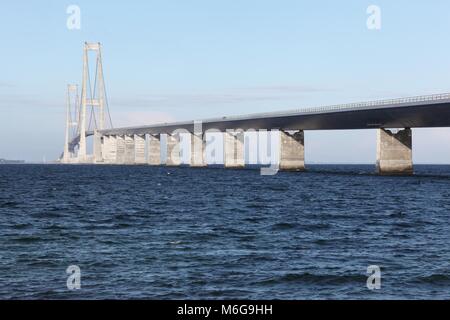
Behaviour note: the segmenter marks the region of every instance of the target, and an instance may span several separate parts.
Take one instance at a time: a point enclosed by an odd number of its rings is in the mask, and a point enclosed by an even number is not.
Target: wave
[[[263,284],[268,285],[273,284],[292,283],[315,284],[333,284],[356,283],[356,282],[364,284],[367,280],[367,277],[365,275],[353,274],[344,274],[340,275],[334,274],[315,274],[307,272],[302,273],[290,273],[279,276],[269,278],[259,282],[259,284]]]
[[[450,283],[450,275],[446,274],[432,274],[432,275],[417,277],[416,280],[418,282],[431,284],[442,285],[449,285]]]

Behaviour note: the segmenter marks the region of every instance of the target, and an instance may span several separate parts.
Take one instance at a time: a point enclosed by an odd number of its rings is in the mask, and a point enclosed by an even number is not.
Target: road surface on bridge
[[[450,127],[450,93],[396,99],[384,100],[294,110],[290,111],[265,113],[238,116],[227,116],[202,120],[156,124],[152,125],[109,129],[100,131],[101,135],[120,135],[171,134],[176,130],[183,129],[193,133],[195,122],[202,124],[202,131],[215,130],[221,131],[238,129],[247,130],[251,129],[258,130],[264,129],[269,130],[279,129],[284,130],[335,130],[358,129],[401,128]],[[79,142],[79,135],[71,143],[72,148]],[[91,136],[94,132],[87,132]]]
[[[245,130],[252,129],[280,129],[287,130],[291,129],[314,130],[366,129],[385,128],[450,127],[450,94],[436,95],[358,103],[288,111],[256,114],[208,119],[197,121],[202,123],[204,131],[214,129],[222,131],[229,129],[241,129]],[[100,131],[104,135],[158,134],[163,133],[171,134],[175,129],[185,129],[192,132],[194,127],[194,121],[167,123],[144,126],[111,129]]]

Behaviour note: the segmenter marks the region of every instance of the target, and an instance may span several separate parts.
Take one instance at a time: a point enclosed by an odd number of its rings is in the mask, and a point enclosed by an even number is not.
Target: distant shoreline
[[[0,165],[3,164],[24,164],[27,163],[23,160],[14,160],[0,159]]]

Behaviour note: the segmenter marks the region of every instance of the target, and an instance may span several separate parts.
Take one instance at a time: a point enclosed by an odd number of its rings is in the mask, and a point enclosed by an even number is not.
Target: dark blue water
[[[450,166],[416,166],[416,177],[382,177],[373,175],[373,166],[310,166],[308,173],[280,173],[274,177],[260,176],[258,170],[241,170],[135,167],[32,165],[2,166],[0,172],[0,298],[91,299],[122,298],[181,299],[383,299],[450,299]],[[382,274],[381,290],[369,291],[366,286],[368,265],[380,265]],[[81,269],[81,290],[69,291],[66,285],[68,265],[78,265]]]

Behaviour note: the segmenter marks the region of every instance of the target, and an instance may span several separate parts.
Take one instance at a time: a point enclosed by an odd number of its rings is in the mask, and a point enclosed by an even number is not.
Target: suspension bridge
[[[175,166],[181,165],[181,147],[180,138],[182,134],[190,135],[190,167],[207,167],[205,135],[210,132],[223,132],[224,168],[245,168],[244,139],[245,132],[262,130],[276,132],[279,136],[277,169],[289,171],[305,171],[305,147],[304,130],[313,130],[377,129],[376,171],[381,174],[413,174],[412,151],[412,128],[450,127],[450,93],[337,105],[278,112],[226,117],[142,126],[114,128],[111,118],[104,80],[100,43],[85,43],[83,59],[83,78],[80,98],[77,85],[69,85],[67,89],[67,109],[65,146],[60,161],[66,164],[89,164]],[[95,54],[95,73],[91,81],[89,52]],[[89,135],[93,137],[93,153],[88,155],[86,140]],[[165,145],[161,139],[162,134],[167,136]]]

